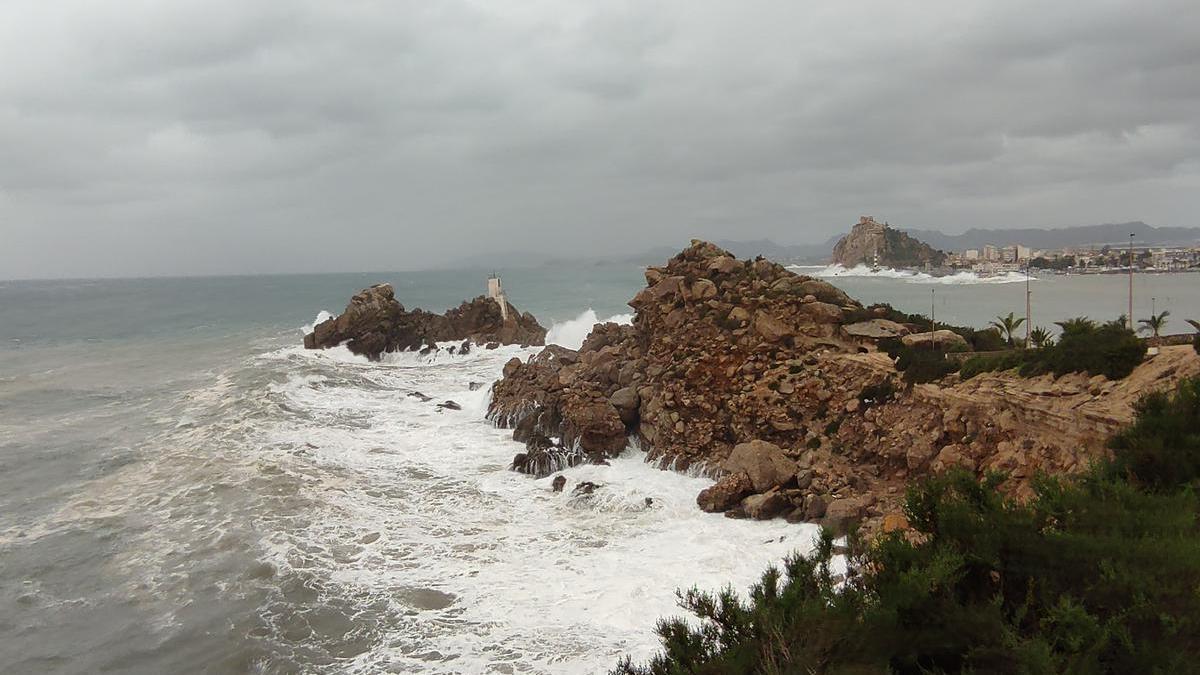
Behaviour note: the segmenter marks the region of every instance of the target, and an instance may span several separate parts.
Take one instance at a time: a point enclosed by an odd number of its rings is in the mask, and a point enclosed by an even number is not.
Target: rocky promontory
[[[850,268],[862,264],[871,265],[876,263],[885,267],[904,268],[921,267],[927,264],[934,267],[941,266],[947,258],[942,251],[935,249],[904,232],[891,228],[888,224],[875,221],[871,216],[862,216],[859,222],[852,227],[851,232],[836,243],[832,254],[833,262]]]
[[[377,360],[383,353],[436,348],[436,343],[443,341],[463,341],[484,345],[514,344],[527,345],[544,345],[546,331],[531,314],[522,312],[502,298],[477,297],[441,314],[416,309],[408,311],[395,298],[391,284],[377,284],[354,295],[342,313],[315,326],[313,332],[304,336],[304,347],[311,349],[322,349],[345,344],[353,353]],[[506,303],[503,311],[500,302]]]
[[[956,466],[982,474],[993,469],[1008,472],[1005,490],[1026,492],[1036,472],[1076,472],[1104,451],[1104,436],[1132,418],[1132,404],[1141,394],[1200,371],[1200,360],[1165,349],[1120,382],[1082,375],[1022,379],[1007,373],[988,373],[960,383],[956,374],[936,383],[905,386],[890,357],[875,347],[875,340],[905,336],[910,328],[876,316],[829,283],[797,274],[765,259],[739,260],[713,244],[697,241],[663,265],[646,269],[646,287],[628,303],[636,310],[632,325],[598,324],[578,351],[552,345],[526,361],[511,359],[494,388],[488,416],[527,446],[513,461],[513,469],[541,476],[584,461],[601,462],[634,443],[663,468],[699,467],[720,479],[696,499],[701,508],[741,517],[818,521],[837,526],[863,521],[869,529],[905,527],[899,502],[909,481]]]

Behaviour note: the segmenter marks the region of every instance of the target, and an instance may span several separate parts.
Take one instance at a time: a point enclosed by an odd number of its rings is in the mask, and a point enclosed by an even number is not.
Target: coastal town
[[[1135,271],[1150,273],[1200,272],[1200,245],[1180,246],[1139,245],[1135,243],[1123,247],[1115,244],[1066,247],[1052,250],[1034,249],[1017,243],[1000,246],[990,245],[947,253],[945,264],[956,270],[969,270],[984,276],[1024,270],[1041,270],[1064,274],[1089,274],[1122,273],[1128,271],[1131,250]]]

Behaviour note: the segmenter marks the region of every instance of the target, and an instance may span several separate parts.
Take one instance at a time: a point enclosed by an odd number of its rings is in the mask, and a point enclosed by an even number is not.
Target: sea
[[[655,468],[635,446],[607,465],[567,469],[567,490],[507,469],[521,445],[485,419],[490,387],[509,358],[534,354],[537,348],[474,349],[468,355],[397,353],[373,364],[344,350],[304,351],[301,336],[320,317],[339,312],[354,291],[389,281],[403,305],[441,311],[483,291],[488,270],[190,278],[0,281],[0,673],[604,673],[625,653],[643,661],[659,649],[653,630],[659,618],[678,614],[677,590],[733,588],[743,594],[767,566],[812,548],[815,526],[734,520],[698,511],[694,496],[711,478]],[[550,341],[576,348],[597,320],[630,321],[628,301],[644,283],[641,267],[616,263],[500,270],[509,299],[550,327]],[[909,313],[935,311],[939,321],[982,326],[1000,314],[1025,314],[1025,278],[931,278],[910,273],[811,267],[864,302],[888,302]],[[1127,278],[1047,276],[1029,281],[1035,326],[1078,315],[1109,320],[1127,311]],[[1200,318],[1200,274],[1135,276],[1135,316],[1170,310],[1168,332],[1190,331],[1182,318]],[[580,480],[601,485],[592,495],[571,494]]]

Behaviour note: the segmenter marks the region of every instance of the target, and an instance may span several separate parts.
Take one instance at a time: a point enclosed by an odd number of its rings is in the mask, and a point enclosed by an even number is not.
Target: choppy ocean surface
[[[632,449],[609,466],[577,467],[567,477],[605,484],[589,499],[551,492],[548,479],[537,480],[506,470],[519,445],[483,419],[490,385],[508,358],[533,352],[512,347],[455,357],[396,355],[374,365],[340,350],[313,352],[299,348],[302,330],[322,311],[338,312],[352,293],[373,282],[391,281],[405,306],[441,310],[482,292],[486,271],[176,279],[25,282],[0,281],[0,672],[297,672],[578,673],[604,671],[624,652],[644,659],[658,647],[651,630],[658,617],[676,613],[676,587],[747,587],[766,565],[811,544],[813,527],[729,520],[697,511],[693,499],[708,479],[653,469]],[[560,343],[576,347],[596,318],[619,317],[643,281],[639,267],[552,266],[503,274],[513,304],[538,316]],[[1108,319],[1124,311],[1122,278],[1058,277],[1033,281],[1035,309],[1049,320],[1082,314]],[[998,313],[1024,312],[1024,284],[973,284],[938,286],[938,318],[981,325]],[[1178,319],[1200,316],[1200,275],[1138,277],[1139,312],[1151,294]],[[907,311],[927,311],[929,287],[877,278],[846,278],[834,281],[863,301],[888,301]],[[438,409],[448,399],[463,409]]]

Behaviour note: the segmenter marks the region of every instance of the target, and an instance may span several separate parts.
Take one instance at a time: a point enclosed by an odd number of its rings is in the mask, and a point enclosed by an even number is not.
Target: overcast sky
[[[433,266],[490,249],[595,254],[634,252],[695,237],[814,242],[846,229],[863,213],[904,226],[959,232],[970,227],[1065,226],[1141,219],[1156,225],[1200,226],[1200,1],[1174,2],[840,2],[666,0],[658,2],[253,0],[4,0],[0,2],[0,278],[408,269]]]

